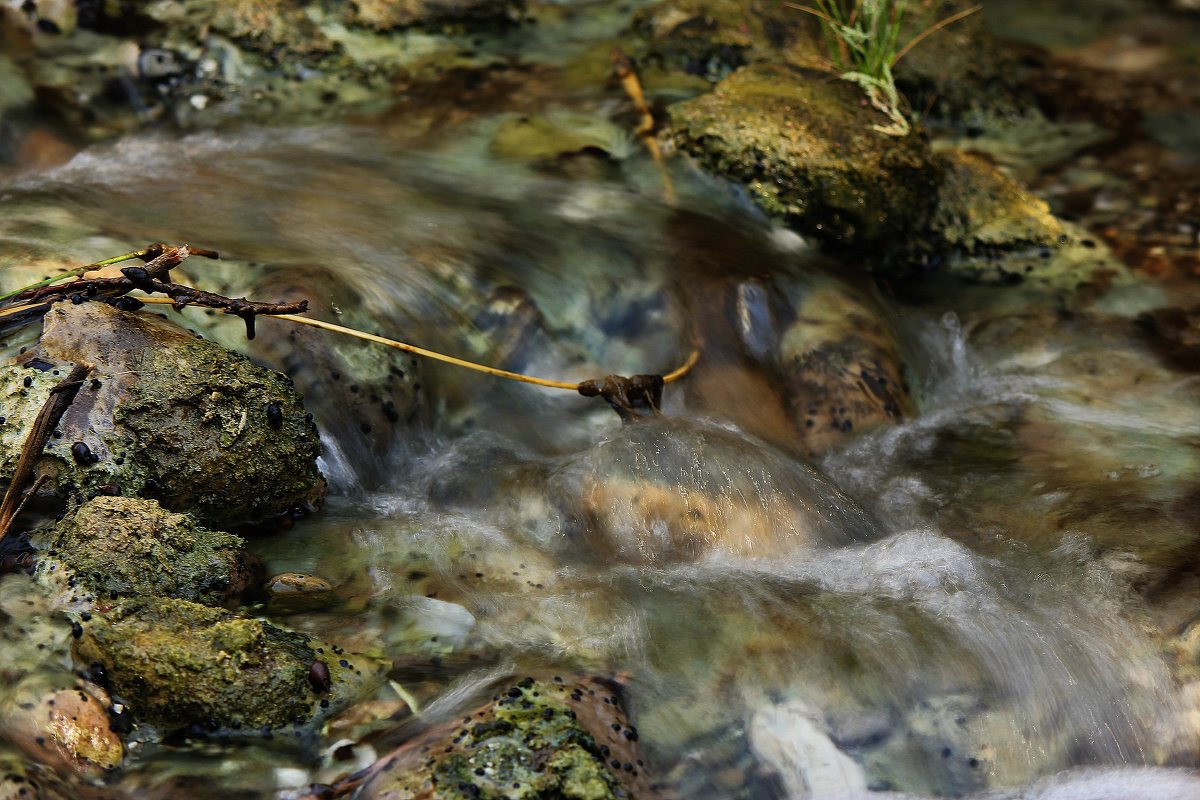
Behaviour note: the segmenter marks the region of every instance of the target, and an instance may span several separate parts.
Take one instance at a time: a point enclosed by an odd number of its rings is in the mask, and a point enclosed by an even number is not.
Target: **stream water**
[[[951,287],[918,299],[881,294],[760,215],[736,192],[673,161],[674,205],[663,202],[661,173],[613,117],[622,99],[595,91],[552,108],[594,139],[593,149],[551,161],[515,158],[496,143],[524,112],[501,110],[438,126],[418,118],[285,129],[250,127],[179,135],[147,132],[84,150],[61,167],[11,175],[0,184],[0,238],[32,255],[84,262],[155,240],[219,249],[222,261],[189,260],[182,271],[193,284],[270,300],[310,296],[317,315],[398,339],[564,381],[674,369],[702,342],[696,371],[666,389],[662,416],[625,425],[599,400],[507,382],[429,362],[398,361],[404,373],[340,374],[340,364],[368,363],[359,345],[261,320],[253,343],[237,321],[184,311],[184,323],[294,376],[324,434],[327,507],[288,531],[250,540],[273,572],[312,572],[338,585],[340,609],[284,616],[282,624],[393,658],[442,659],[453,667],[417,669],[409,690],[432,715],[454,713],[488,675],[558,670],[621,676],[649,763],[686,798],[856,797],[875,791],[958,797],[989,789],[1002,797],[1200,797],[1200,782],[1174,767],[1197,766],[1196,698],[1179,687],[1151,601],[1197,553],[1195,487],[1200,416],[1195,377],[1162,363],[1130,320],[1166,300],[1155,284],[1138,280],[1065,310],[1034,290]],[[915,407],[903,422],[843,438],[816,459],[805,455],[761,356],[781,335],[759,293],[802,299],[829,289],[869,300],[906,362]],[[261,796],[331,775],[326,746],[252,742],[184,750],[153,744],[133,752],[115,784],[135,791],[169,774],[204,778],[195,796]],[[462,651],[486,654],[487,669],[471,669]],[[11,605],[20,576],[3,578]],[[5,285],[34,274],[13,268]]]

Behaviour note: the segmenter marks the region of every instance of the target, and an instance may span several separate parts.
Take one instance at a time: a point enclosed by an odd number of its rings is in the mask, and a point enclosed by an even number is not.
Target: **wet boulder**
[[[622,705],[619,688],[611,682],[597,679],[537,681],[527,678],[505,687],[490,702],[445,725],[412,740],[373,766],[362,796],[371,800],[400,800],[404,798],[458,798],[473,797],[590,800],[608,800],[664,796],[651,779],[640,753],[637,729],[630,724]]]
[[[103,672],[113,692],[126,700],[131,712],[141,721],[171,729],[195,726],[212,730],[265,730],[289,726],[301,726],[345,708],[383,679],[381,662],[258,620],[182,600],[163,598],[141,598],[125,601],[83,623],[73,649],[77,662]]]
[[[326,488],[315,462],[321,448],[316,428],[289,380],[213,343],[194,336],[153,314],[123,312],[103,303],[57,304],[47,314],[39,344],[0,369],[0,473],[11,475],[29,428],[53,388],[77,362],[94,366],[44,451],[38,469],[50,478],[45,489],[63,496],[125,495],[154,497],[169,510],[191,512],[204,524],[221,527],[249,524],[319,504]]]
[[[678,149],[692,156],[705,169],[744,185],[757,205],[836,252],[879,259],[880,250],[894,249],[916,229],[924,229],[932,213],[942,170],[921,134],[895,138],[872,129],[887,119],[864,102],[860,88],[818,73],[774,65],[753,65],[739,70],[718,84],[712,93],[669,107],[670,135]]]
[[[43,549],[37,561],[37,573],[44,582],[65,581],[76,593],[89,592],[91,600],[146,595],[166,596],[208,604],[220,604],[236,597],[255,583],[261,572],[256,561],[243,550],[244,541],[240,537],[199,527],[190,516],[166,511],[153,500],[118,497],[97,497],[80,506],[38,539]]]

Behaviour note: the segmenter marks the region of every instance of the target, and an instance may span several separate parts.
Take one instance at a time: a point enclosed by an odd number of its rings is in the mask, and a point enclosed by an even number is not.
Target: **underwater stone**
[[[139,720],[172,729],[198,724],[208,728],[252,731],[314,721],[342,710],[382,679],[382,663],[258,620],[182,600],[166,598],[141,598],[123,602],[83,623],[81,637],[73,644],[77,663],[101,666],[115,693],[123,697]],[[328,690],[318,692],[309,678],[317,661],[326,665]]]
[[[53,386],[79,361],[95,365],[88,384],[82,387],[44,451],[40,468],[51,477],[46,489],[62,494],[89,498],[99,494],[154,496],[168,510],[192,512],[199,520],[216,528],[249,524],[321,503],[325,487],[315,461],[321,449],[318,434],[287,377],[255,366],[249,360],[208,341],[197,338],[153,314],[122,312],[102,303],[58,303],[47,313],[39,345],[0,369],[0,414],[7,420],[0,430],[0,472],[10,476],[29,428]],[[79,464],[71,449],[82,441],[96,460],[89,464]],[[276,428],[267,407],[274,405],[279,411]]]
[[[37,573],[41,579],[73,580],[72,586],[85,588],[101,599],[143,595],[159,595],[216,605],[242,594],[260,576],[257,562],[243,551],[244,540],[231,534],[203,529],[190,516],[166,512],[156,501],[121,497],[97,497],[82,505],[39,538],[44,548],[37,561]]]
[[[550,489],[568,518],[565,536],[550,545],[562,547],[565,555],[578,556],[582,542],[590,556],[606,563],[664,564],[703,560],[712,556],[771,557],[799,548],[837,546],[879,538],[879,527],[870,515],[818,471],[761,443],[707,424],[648,418],[626,426],[589,450],[570,457],[551,478]]]
[[[120,738],[112,729],[105,704],[81,689],[63,689],[27,702],[14,703],[2,717],[5,738],[14,743],[32,758],[44,764],[84,774],[117,768],[123,759],[124,748]],[[0,798],[9,797],[0,790]]]
[[[722,81],[710,94],[669,107],[671,135],[676,145],[708,170],[743,184],[760,207],[837,252],[880,258],[879,248],[894,248],[926,225],[933,209],[942,169],[921,134],[893,138],[871,129],[887,119],[864,102],[860,88],[807,71],[765,64],[743,68]]]

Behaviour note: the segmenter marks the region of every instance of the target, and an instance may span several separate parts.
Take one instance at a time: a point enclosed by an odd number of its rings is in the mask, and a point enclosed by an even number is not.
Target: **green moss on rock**
[[[376,775],[364,787],[364,797],[373,800],[394,800],[417,797],[445,800],[487,798],[494,800],[609,800],[657,795],[638,750],[636,728],[630,726],[611,683],[587,678],[579,682],[539,681],[527,678],[503,689],[489,704],[461,718],[457,724],[429,732],[375,765]]]
[[[86,622],[74,648],[76,660],[85,665],[101,665],[113,691],[124,699],[140,720],[171,729],[195,725],[218,729],[259,729],[306,723],[342,709],[382,678],[381,665],[370,658],[348,654],[336,647],[258,620],[182,600],[166,598],[139,598],[124,602]]]
[[[923,230],[932,213],[942,170],[921,135],[894,138],[872,130],[885,119],[863,101],[861,90],[847,82],[830,81],[824,76],[778,66],[757,65],[743,68],[720,83],[712,93],[669,108],[671,132],[675,144],[710,171],[744,184],[752,197],[766,212],[781,218],[833,250],[851,254],[873,253],[906,240],[913,229]]]
[[[47,549],[39,556],[37,570],[42,579],[71,578],[71,585],[104,599],[142,595],[158,595],[217,605],[241,593],[253,583],[257,575],[257,563],[244,552],[242,539],[231,534],[203,529],[190,516],[167,512],[154,501],[119,497],[97,497],[78,508],[38,539]]]
[[[315,463],[321,448],[316,428],[287,376],[254,366],[249,360],[210,341],[199,339],[155,315],[119,311],[103,303],[58,304],[47,313],[41,341],[17,361],[0,369],[0,413],[6,420],[0,431],[0,470],[10,475],[31,422],[52,388],[75,362],[94,364],[93,379],[80,390],[43,454],[42,468],[51,478],[49,488],[62,494],[89,497],[99,494],[150,495],[170,510],[191,512],[204,523],[221,528],[257,522],[302,507],[316,506],[324,495],[324,482]]]

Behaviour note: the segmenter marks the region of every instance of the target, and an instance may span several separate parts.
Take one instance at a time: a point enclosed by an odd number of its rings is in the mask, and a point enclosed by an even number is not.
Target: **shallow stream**
[[[956,797],[986,790],[1047,796],[1194,797],[1200,784],[1169,767],[1197,765],[1197,698],[1181,688],[1164,641],[1190,624],[1195,602],[1170,603],[1197,548],[1198,379],[1160,359],[1132,318],[1167,301],[1157,284],[1134,277],[1098,298],[1067,302],[1024,287],[947,287],[921,295],[880,291],[763,217],[734,189],[669,161],[676,202],[663,200],[663,176],[625,126],[623,98],[598,86],[528,108],[491,110],[446,124],[424,116],[295,128],[241,127],[182,135],[148,132],[84,150],[58,168],[9,175],[0,186],[0,236],[34,265],[2,276],[6,287],[35,280],[42,263],[99,259],[156,240],[218,249],[222,261],[190,260],[180,272],[197,286],[269,300],[311,297],[318,317],[521,372],[565,380],[671,371],[699,344],[701,359],[692,374],[666,388],[661,416],[624,423],[598,399],[508,382],[406,357],[381,362],[361,345],[263,318],[251,343],[238,321],[185,310],[181,322],[294,376],[323,434],[330,497],[320,513],[249,543],[274,572],[310,572],[338,585],[337,609],[281,616],[282,624],[409,663],[405,689],[429,718],[457,713],[496,674],[576,672],[618,677],[653,770],[688,799],[822,797],[881,791]],[[797,306],[824,291],[869,307],[905,361],[913,408],[899,423],[844,434],[813,458],[778,387],[772,350],[784,333],[778,298]],[[197,775],[195,797],[265,796],[346,770],[330,759],[331,743],[247,742],[135,749],[114,785],[136,792],[169,776]],[[523,142],[542,124],[568,127],[589,144],[548,159]],[[21,575],[0,578],[0,628],[20,625]],[[62,670],[62,664],[7,664],[7,671]],[[1148,766],[1150,773],[1089,771]],[[1050,787],[1037,781],[1074,769]]]

